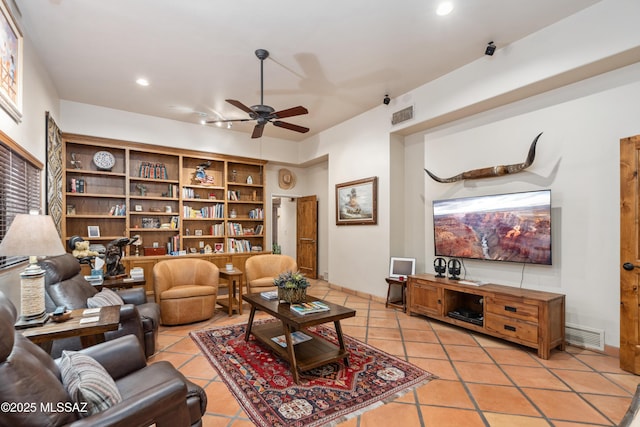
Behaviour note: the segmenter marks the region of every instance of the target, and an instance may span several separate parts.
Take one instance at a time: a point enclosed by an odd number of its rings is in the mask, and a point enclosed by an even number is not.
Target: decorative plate
[[[115,158],[113,154],[107,151],[99,151],[94,154],[93,159],[94,164],[101,170],[111,170],[115,164]]]

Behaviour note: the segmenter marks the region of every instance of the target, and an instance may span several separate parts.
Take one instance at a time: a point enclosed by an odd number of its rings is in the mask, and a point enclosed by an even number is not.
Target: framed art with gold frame
[[[336,225],[377,225],[377,177],[371,177],[354,181],[336,184]]]

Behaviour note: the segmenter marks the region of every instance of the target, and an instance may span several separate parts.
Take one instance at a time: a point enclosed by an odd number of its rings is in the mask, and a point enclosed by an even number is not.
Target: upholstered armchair
[[[296,261],[291,256],[276,254],[265,254],[263,255],[256,255],[247,259],[245,263],[245,274],[247,285],[247,293],[254,293],[273,290],[276,289],[273,283],[274,279],[281,273],[288,271],[296,272],[298,269]]]
[[[205,260],[194,258],[179,258],[157,262],[153,269],[155,300],[160,307],[161,321],[162,325],[177,325],[191,323],[206,320],[213,316],[217,298],[219,279],[219,268],[214,264]]]
[[[88,308],[87,299],[94,297],[99,292],[85,280],[81,272],[81,267],[77,259],[70,254],[60,256],[43,259],[39,264],[45,272],[45,302],[47,311],[52,312],[57,306],[64,306],[68,309]],[[160,317],[159,308],[155,302],[147,302],[146,293],[143,288],[133,288],[116,291],[125,304],[120,307],[120,324],[118,330],[105,333],[105,339],[110,340],[130,333],[138,338],[148,358],[154,354]],[[81,348],[80,341],[78,337],[53,341],[51,352],[52,357],[58,357],[62,350],[76,350]]]
[[[0,402],[21,405],[14,411],[4,411],[0,420],[0,426],[103,426],[112,425],[145,426],[154,424],[159,427],[166,426],[202,426],[201,418],[206,409],[207,398],[203,389],[187,379],[167,361],[159,361],[147,366],[142,347],[134,336],[128,335],[90,347],[75,353],[65,355],[66,360],[60,359],[55,360],[43,350],[14,329],[16,318],[16,308],[4,294],[0,291]],[[74,389],[79,382],[82,392],[78,394]],[[72,364],[78,357],[82,358],[82,363]],[[111,395],[105,396],[107,391],[112,391]]]

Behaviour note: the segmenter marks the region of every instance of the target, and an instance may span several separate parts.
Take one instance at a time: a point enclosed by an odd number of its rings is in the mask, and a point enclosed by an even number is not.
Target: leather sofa
[[[157,303],[160,307],[162,325],[181,325],[210,319],[214,315],[217,297],[219,281],[219,268],[214,264],[205,260],[193,258],[180,258],[176,259],[160,261],[153,267],[154,285],[154,296]]]
[[[99,344],[80,351],[96,360],[114,380],[122,400],[108,408],[82,419],[77,412],[73,411],[73,402],[62,381],[62,374],[59,366],[60,360],[56,360],[13,328],[17,317],[16,308],[4,293],[0,292],[0,403],[20,405],[14,408],[7,406],[0,417],[0,427],[41,426],[109,426],[113,425],[130,426],[146,426],[154,424],[158,427],[167,426],[202,426],[201,418],[206,409],[207,397],[203,389],[187,379],[167,361],[160,361],[147,365],[143,351],[137,339],[129,335]]]
[[[87,298],[92,297],[99,292],[84,279],[78,260],[70,254],[42,259],[39,264],[45,272],[45,302],[47,312],[52,312],[57,306],[64,306],[68,309],[87,308]],[[120,324],[117,330],[105,333],[105,339],[110,340],[125,335],[132,334],[139,340],[148,358],[155,353],[156,341],[160,318],[159,307],[155,302],[148,302],[144,288],[139,287],[116,291],[125,303],[120,310]],[[81,348],[79,337],[53,341],[51,355],[58,358],[62,350],[76,350]]]
[[[295,272],[299,269],[296,262],[291,256],[276,254],[266,254],[262,255],[256,255],[249,258],[245,261],[245,274],[247,285],[247,294],[275,290],[276,288],[273,283],[274,279],[280,274],[289,271]]]

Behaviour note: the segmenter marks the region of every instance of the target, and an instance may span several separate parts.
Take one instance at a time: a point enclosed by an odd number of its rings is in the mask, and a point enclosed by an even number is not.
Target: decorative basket
[[[284,301],[288,303],[298,303],[305,302],[306,298],[306,288],[278,288],[278,296],[279,300]]]

